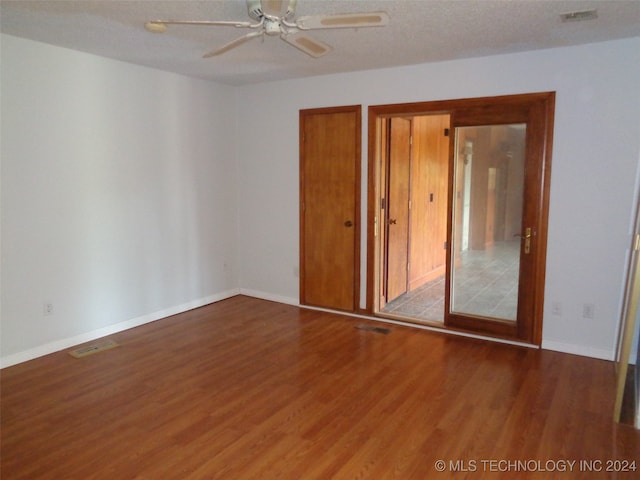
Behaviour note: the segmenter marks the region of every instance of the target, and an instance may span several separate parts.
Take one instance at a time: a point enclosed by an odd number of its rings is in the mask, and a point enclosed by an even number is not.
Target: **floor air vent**
[[[75,358],[80,358],[97,353],[114,348],[119,346],[115,341],[111,340],[105,340],[96,343],[75,349],[70,351],[69,354]]]
[[[361,325],[356,326],[355,328],[362,330],[371,331],[376,333],[385,334],[385,335],[391,333],[391,330],[387,328],[371,326],[372,325],[359,324]]]

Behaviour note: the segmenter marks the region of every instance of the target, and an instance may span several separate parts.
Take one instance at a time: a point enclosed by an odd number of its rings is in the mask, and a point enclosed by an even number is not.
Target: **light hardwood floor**
[[[640,432],[612,421],[614,374],[611,362],[546,351],[521,348],[392,325],[388,335],[355,328],[361,323],[379,324],[240,296],[111,336],[120,347],[77,360],[64,351],[4,369],[1,373],[1,479],[337,479],[560,478],[640,478],[640,473],[584,472],[580,460],[605,470],[609,461],[640,461]],[[559,461],[576,461],[571,472],[540,472],[565,465]],[[437,472],[437,460],[445,460],[445,472]],[[508,466],[517,460],[528,461],[519,467]],[[452,473],[454,466],[472,471]]]

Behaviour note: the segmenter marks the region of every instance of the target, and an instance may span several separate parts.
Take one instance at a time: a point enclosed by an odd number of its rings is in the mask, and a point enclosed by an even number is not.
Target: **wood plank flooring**
[[[570,355],[497,344],[392,325],[388,336],[354,327],[362,323],[379,324],[240,296],[110,336],[121,346],[77,360],[64,351],[4,369],[1,373],[1,479],[354,479],[613,478],[640,478],[640,472],[606,472],[607,465],[619,470],[623,462],[640,461],[640,432],[612,421],[614,382],[613,363]],[[445,462],[444,472],[437,471],[439,459]]]

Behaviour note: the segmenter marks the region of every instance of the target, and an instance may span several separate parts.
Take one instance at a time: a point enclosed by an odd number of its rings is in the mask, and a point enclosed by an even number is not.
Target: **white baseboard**
[[[228,290],[176,306],[104,327],[99,329],[49,343],[30,349],[0,358],[0,368],[4,368],[78,345],[90,341],[139,326],[232,297],[239,294],[270,301],[296,306],[301,306],[297,298],[282,296],[256,290],[239,288]],[[613,360],[613,355],[611,351],[585,346],[547,340],[543,340],[542,345],[543,349],[607,360]],[[347,315],[390,323],[396,323],[408,326],[415,326],[417,325],[375,317],[365,316],[354,314]],[[469,334],[454,333],[461,335],[495,341],[496,339]],[[417,327],[444,333],[452,333],[445,330],[419,326]],[[331,310],[318,309],[336,313],[345,313]],[[505,343],[520,344],[517,342],[502,341]]]
[[[281,303],[296,306],[300,306],[299,300],[296,298],[281,296],[272,294],[265,292],[249,289],[242,289],[242,287],[239,291],[240,294],[260,299]]]
[[[0,358],[0,368],[4,368],[78,345],[90,341],[133,328],[174,315],[181,313],[232,297],[241,293],[239,289],[232,289],[195,300],[159,311],[121,322],[88,332],[83,333],[72,337],[62,339],[20,352]]]
[[[248,289],[240,289],[240,294],[256,298],[287,304],[301,307],[302,308],[323,311],[387,323],[393,323],[415,328],[429,330],[440,333],[449,334],[474,338],[495,342],[509,344],[531,348],[538,348],[532,345],[515,341],[504,340],[485,336],[420,325],[412,323],[393,320],[380,317],[356,314],[314,307],[300,305],[298,299],[294,298],[275,295],[265,292]],[[606,360],[613,360],[613,353],[609,351],[586,346],[543,340],[541,347],[542,349]]]
[[[299,307],[304,309],[320,311],[373,321],[391,324],[395,324],[418,329],[427,330],[439,333],[485,340],[494,342],[526,347],[529,348],[538,348],[537,346],[515,341],[506,340],[479,335],[423,325],[375,316],[359,314],[324,308],[305,305],[301,305],[298,299],[289,297],[284,297],[270,294],[265,292],[247,289],[241,289],[240,294],[252,297],[291,305]]]
[[[550,350],[565,353],[572,354],[594,358],[605,360],[614,360],[612,351],[585,346],[547,340],[543,340],[542,345],[542,349]]]

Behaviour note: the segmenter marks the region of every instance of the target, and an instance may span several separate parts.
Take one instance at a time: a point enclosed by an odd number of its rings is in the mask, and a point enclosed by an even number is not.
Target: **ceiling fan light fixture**
[[[286,18],[290,16],[295,12],[297,0],[247,0],[247,7],[249,16],[255,20],[259,20],[265,16],[268,16],[282,18]]]
[[[150,22],[146,22],[144,26],[147,31],[154,33],[162,33],[166,32],[167,28],[167,27],[166,23],[159,21],[148,21]]]
[[[286,7],[284,0],[261,0],[262,9],[263,13],[267,15],[278,16],[282,16],[287,12],[284,10]]]

